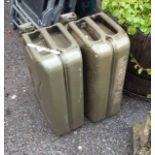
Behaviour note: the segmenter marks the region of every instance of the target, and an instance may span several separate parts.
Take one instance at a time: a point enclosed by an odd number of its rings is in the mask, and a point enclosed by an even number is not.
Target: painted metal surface
[[[99,121],[106,117],[109,91],[110,82],[111,66],[112,59],[113,49],[111,45],[108,41],[106,41],[105,35],[101,35],[103,34],[101,29],[100,28],[98,29],[97,25],[88,17],[87,17],[78,21],[69,23],[68,26],[68,30],[80,45],[83,57],[84,69],[84,89],[85,107],[85,111],[86,115],[90,120],[94,122]]]
[[[57,135],[61,135],[66,133],[73,129],[80,127],[83,123],[84,119],[83,88],[83,66],[81,52],[79,47],[75,41],[62,24],[58,24],[47,28],[43,28],[31,33],[23,34],[24,44],[26,51],[25,51],[27,62],[32,78],[35,88],[37,96],[41,104],[41,106],[46,116],[50,126]]]
[[[124,80],[125,78],[127,65],[128,61],[128,57],[130,48],[130,41],[128,36],[126,32],[113,20],[103,12],[91,16],[91,18],[96,24],[99,30],[100,28],[106,37],[106,40],[110,43],[113,49],[113,55],[111,73],[110,87],[109,96],[108,107],[107,112],[107,116],[111,116],[119,112],[120,110],[120,106],[122,97],[122,93],[124,84]]]

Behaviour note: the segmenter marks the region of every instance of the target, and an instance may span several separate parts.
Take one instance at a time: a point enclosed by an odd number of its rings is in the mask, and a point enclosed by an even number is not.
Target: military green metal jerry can
[[[99,121],[106,117],[107,105],[109,92],[111,68],[113,49],[111,45],[106,39],[104,35],[102,35],[102,30],[98,29],[96,25],[90,18],[86,17],[78,21],[69,23],[68,26],[68,30],[76,40],[79,44],[81,48],[83,58],[84,72],[84,91],[85,111],[86,115],[90,120],[94,122]]]
[[[84,115],[83,92],[83,68],[82,57],[80,49],[76,42],[63,25],[59,23],[53,26],[47,28],[43,28],[33,32],[23,34],[23,38],[24,42],[25,52],[27,63],[34,85],[36,93],[50,126],[57,135],[63,135],[71,130],[79,127],[83,124],[84,120]]]
[[[127,65],[128,61],[128,57],[130,48],[130,41],[128,36],[126,32],[114,21],[108,16],[105,13],[101,12],[90,17],[96,23],[97,29],[101,29],[105,36],[106,36],[106,40],[110,43],[113,49],[113,54],[112,65],[111,74],[110,87],[108,103],[107,116],[111,116],[119,112],[120,110],[120,106],[122,95],[123,88]]]

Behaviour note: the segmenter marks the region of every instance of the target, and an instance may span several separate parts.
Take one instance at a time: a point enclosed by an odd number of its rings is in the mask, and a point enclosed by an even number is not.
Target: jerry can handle
[[[113,20],[105,13],[103,12],[101,12],[95,15],[92,15],[92,18],[96,16],[99,16],[104,20],[118,32],[118,33],[123,32],[124,32],[123,28],[120,27],[122,26],[120,26]]]
[[[58,23],[57,26],[58,28],[68,40],[71,44],[78,44],[76,42],[68,31],[62,24]]]
[[[87,23],[91,28],[95,30],[95,28],[84,18],[76,22],[70,22],[69,25],[69,29],[71,29],[72,33],[74,30],[74,34],[75,34],[81,38],[84,42],[87,42],[87,44],[90,44],[90,41],[87,39],[86,38],[82,31],[80,29],[77,25],[78,23],[83,21]],[[99,33],[97,32],[96,32],[99,36],[97,40],[100,40],[101,37]]]
[[[28,50],[27,50],[29,54],[29,56],[30,54],[32,58],[32,55],[29,49],[31,49],[32,52],[36,54],[41,54],[42,52],[45,53],[50,53],[58,55],[61,53],[60,51],[56,49],[52,49],[47,47],[40,46],[33,43],[32,38],[31,40],[30,35],[32,35],[36,33],[42,33],[39,31],[35,31],[27,34],[23,34],[24,43]]]
[[[86,38],[85,40],[85,37],[83,33],[82,33],[78,27],[75,22],[71,22],[68,24],[68,28],[69,32],[73,33],[77,36],[79,37],[84,41],[88,43],[86,44],[89,44],[87,40]]]
[[[45,37],[44,38],[50,47],[50,48],[55,49],[65,49],[71,47],[73,43],[75,46],[76,42],[75,41],[69,33],[63,26],[61,23],[59,23],[55,24],[55,25],[40,29],[41,34]],[[59,43],[55,41],[52,35],[52,34],[55,30],[59,32],[66,41],[68,41],[68,44],[64,47],[58,47],[60,46],[56,43]]]

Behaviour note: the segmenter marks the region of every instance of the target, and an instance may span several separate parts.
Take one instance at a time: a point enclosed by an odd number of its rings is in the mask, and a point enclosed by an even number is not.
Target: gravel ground
[[[86,118],[85,123],[82,127],[71,133],[67,135],[60,137],[55,136],[48,126],[45,118],[40,108],[33,89],[30,76],[24,59],[22,47],[19,36],[17,31],[13,31],[12,28],[10,15],[9,13],[10,3],[5,2],[5,155],[132,155],[132,139],[131,128],[133,124],[140,122],[144,120],[147,114],[150,109],[150,104],[144,101],[138,99],[134,99],[126,96],[123,96],[121,112],[115,116],[104,120],[98,123],[91,123]]]

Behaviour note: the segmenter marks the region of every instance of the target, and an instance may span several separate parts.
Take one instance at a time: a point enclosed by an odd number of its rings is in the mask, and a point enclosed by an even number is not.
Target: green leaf
[[[145,10],[147,7],[147,9],[151,9],[151,6],[149,2],[147,3],[145,3],[144,6]]]
[[[116,17],[120,16],[119,15],[119,11],[118,10],[114,10],[113,12],[112,10],[112,15]]]
[[[149,74],[151,77],[151,69],[147,69],[148,76]]]
[[[144,6],[142,5],[139,6],[139,7],[142,12],[144,10]]]
[[[149,35],[150,34],[150,30],[149,29],[143,33],[146,35]]]
[[[124,18],[120,18],[122,19],[119,19],[118,23],[122,25],[125,23],[125,19]]]
[[[134,19],[134,17],[130,16],[127,14],[125,15],[129,17],[126,17],[126,19],[129,23],[133,21]]]
[[[134,64],[134,68],[137,69],[140,67],[136,64],[135,66]]]
[[[150,31],[151,30],[147,27],[144,26],[140,27],[140,30],[144,33],[148,34]]]
[[[136,32],[137,31],[135,27],[131,26],[128,27],[128,32],[130,35],[134,35]]]
[[[136,63],[136,60],[133,58],[131,58],[130,62],[135,63]]]
[[[113,6],[117,6],[117,2],[115,1],[113,1],[111,5]]]
[[[141,19],[137,17],[133,18],[133,21],[131,21],[135,24],[137,24],[141,23]]]
[[[148,94],[147,97],[149,99],[151,99],[151,94]]]
[[[138,71],[139,76],[141,73],[142,75],[143,70],[141,67]]]
[[[145,19],[145,24],[144,22],[145,26],[150,26],[151,24],[151,17],[150,19],[149,17]]]

